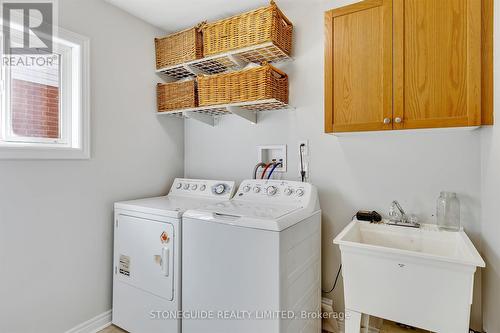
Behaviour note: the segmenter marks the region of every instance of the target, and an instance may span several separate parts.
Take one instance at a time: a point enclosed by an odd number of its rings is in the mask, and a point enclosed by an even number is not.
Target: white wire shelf
[[[215,121],[217,117],[225,115],[233,114],[242,118],[254,124],[257,124],[257,112],[264,111],[294,109],[287,104],[275,99],[269,99],[267,100],[263,100],[248,102],[235,103],[209,106],[183,109],[177,110],[157,112],[158,115],[162,115],[174,117],[178,117],[192,119],[202,122],[211,126],[215,126]]]
[[[177,65],[165,67],[157,70],[157,73],[161,73],[177,80],[196,76],[199,74],[204,74],[209,75],[238,70],[243,68],[247,64],[251,62],[256,63],[260,63],[264,62],[273,63],[292,60],[292,58],[271,42],[266,43],[240,49],[234,50],[229,52],[203,58]]]

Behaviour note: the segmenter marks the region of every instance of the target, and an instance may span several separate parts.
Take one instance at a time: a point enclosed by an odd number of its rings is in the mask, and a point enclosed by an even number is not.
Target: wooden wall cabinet
[[[490,96],[481,89],[491,90],[482,76],[483,71],[492,71],[492,64],[488,65],[487,49],[484,24],[489,23],[484,8],[491,0],[368,0],[325,12],[325,131],[329,133],[362,131],[473,126],[492,123],[492,108],[488,105]]]

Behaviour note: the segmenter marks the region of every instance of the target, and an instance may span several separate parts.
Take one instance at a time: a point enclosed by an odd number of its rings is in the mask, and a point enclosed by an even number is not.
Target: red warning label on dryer
[[[160,238],[162,244],[164,244],[168,243],[169,239],[169,234],[168,236],[167,232],[164,231],[161,235]]]

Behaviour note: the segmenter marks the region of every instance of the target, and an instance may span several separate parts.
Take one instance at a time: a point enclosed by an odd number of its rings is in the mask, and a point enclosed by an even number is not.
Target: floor
[[[417,329],[405,329],[398,326],[394,323],[385,321],[380,333],[430,333],[427,331],[425,331]],[[126,331],[124,331],[115,326],[111,326],[98,333],[126,333]]]
[[[126,333],[126,331],[122,330],[119,328],[113,325],[97,333]]]

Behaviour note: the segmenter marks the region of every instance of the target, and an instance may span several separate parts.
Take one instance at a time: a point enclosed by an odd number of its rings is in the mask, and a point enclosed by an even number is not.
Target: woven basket
[[[268,42],[272,42],[288,55],[290,55],[292,44],[292,34],[293,26],[272,0],[270,5],[256,10],[211,23],[202,25],[203,39],[203,51],[205,56],[221,53],[236,49],[262,44]]]
[[[202,76],[198,77],[198,89],[199,105],[204,106],[233,103],[275,99],[287,104],[288,102],[288,76],[281,71],[270,65],[266,65],[240,71],[207,76]]]
[[[198,26],[161,38],[155,38],[156,58],[156,67],[159,69],[189,61],[199,59],[203,57],[203,49],[202,34]]]
[[[157,84],[157,100],[158,112],[162,112],[194,107],[198,106],[197,103],[196,80],[189,80],[191,81]]]

